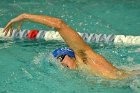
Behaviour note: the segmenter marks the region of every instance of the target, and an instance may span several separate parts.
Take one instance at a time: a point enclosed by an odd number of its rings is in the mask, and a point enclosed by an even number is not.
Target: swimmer
[[[69,47],[70,48],[64,48],[55,50],[53,53],[54,57],[57,57],[61,61],[60,63],[70,69],[75,69],[81,66],[85,66],[88,68],[90,68],[91,73],[97,76],[99,76],[108,79],[114,79],[121,80],[126,78],[130,76],[130,74],[125,71],[119,69],[114,66],[109,62],[101,55],[97,53],[92,49],[90,48],[88,44],[86,44],[79,34],[73,29],[66,24],[65,22],[58,18],[55,18],[50,16],[40,15],[26,14],[22,14],[18,16],[10,21],[6,26],[3,31],[4,33],[5,31],[5,37],[8,33],[9,31],[11,37],[14,28],[17,24],[17,30],[20,31],[22,24],[23,21],[29,21],[39,23],[47,26],[56,29]]]

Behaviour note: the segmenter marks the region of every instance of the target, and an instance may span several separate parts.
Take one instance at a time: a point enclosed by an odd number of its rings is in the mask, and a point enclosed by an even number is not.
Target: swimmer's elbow
[[[58,23],[56,27],[57,30],[63,29],[64,25],[66,25],[66,23],[61,19],[57,19],[58,21]]]

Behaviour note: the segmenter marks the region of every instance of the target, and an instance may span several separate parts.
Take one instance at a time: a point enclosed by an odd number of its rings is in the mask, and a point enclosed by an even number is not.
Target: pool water
[[[140,76],[132,77],[122,81],[112,80],[106,80],[92,75],[88,75],[80,71],[75,71],[65,68],[58,63],[56,61],[52,56],[52,51],[57,48],[62,46],[66,46],[66,44],[62,42],[55,41],[43,42],[34,41],[30,42],[18,41],[4,41],[0,40],[0,93],[45,93],[82,93],[140,93]],[[137,0],[108,0],[104,1],[94,0],[43,0],[36,1],[30,0],[21,0],[23,1],[15,0],[6,0],[0,2],[0,27],[4,27],[7,23],[11,19],[15,17],[20,14],[25,13],[39,14],[48,15],[60,18],[64,20],[68,24],[77,31],[82,32],[113,34],[134,35],[140,36],[140,2]],[[121,69],[130,70],[140,70],[140,46],[116,46],[112,44],[107,45],[88,43],[97,52],[101,54],[114,65]],[[28,22],[24,22],[22,29],[35,29],[52,30],[52,28],[48,28],[42,25]]]

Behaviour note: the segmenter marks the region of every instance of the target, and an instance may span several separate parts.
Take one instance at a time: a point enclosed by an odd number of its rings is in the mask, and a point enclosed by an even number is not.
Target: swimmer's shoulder
[[[75,53],[77,60],[81,61],[85,64],[88,64],[86,63],[90,60],[87,59],[94,57],[93,56],[98,54],[96,53],[94,53],[94,51],[90,49],[81,49],[74,51],[77,53]]]

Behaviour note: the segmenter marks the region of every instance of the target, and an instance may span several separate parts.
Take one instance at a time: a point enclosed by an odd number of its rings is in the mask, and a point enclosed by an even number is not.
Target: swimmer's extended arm
[[[67,44],[76,52],[78,51],[76,50],[86,50],[91,48],[84,42],[84,41],[79,34],[70,27],[63,21],[60,19],[48,16],[40,15],[25,14],[21,14],[23,15],[20,15],[17,17],[11,20],[4,29],[5,35],[7,35],[8,31],[9,33],[9,30],[12,35],[13,27],[14,26],[18,23],[19,26],[18,27],[19,30],[21,26],[21,22],[25,20],[39,23],[43,24],[49,27],[52,27],[59,31],[60,34]]]

